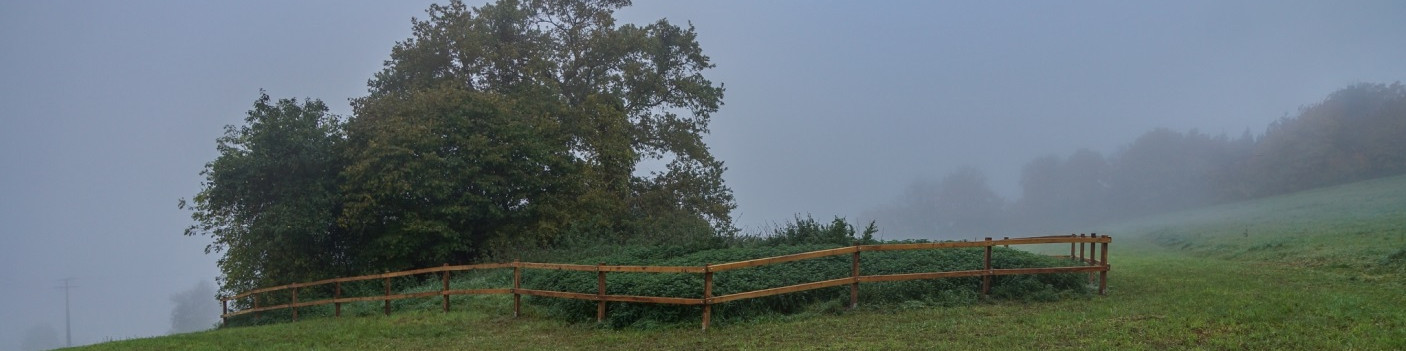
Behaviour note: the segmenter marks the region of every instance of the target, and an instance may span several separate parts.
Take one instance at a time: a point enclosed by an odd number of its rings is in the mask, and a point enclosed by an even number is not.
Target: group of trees
[[[1184,133],[1159,128],[1146,133],[1111,157],[1089,150],[1080,150],[1064,158],[1053,155],[1037,158],[1023,167],[1021,179],[1022,198],[1014,203],[1011,213],[1020,230],[1064,229],[1105,220],[1157,213],[1246,198],[1245,186],[1252,179],[1245,179],[1243,167],[1253,154],[1256,139],[1247,131],[1238,138],[1230,138],[1225,135],[1212,136],[1194,130]]]
[[[1208,135],[1194,130],[1184,133],[1166,129],[1150,130],[1110,157],[1084,148],[1064,157],[1052,154],[1029,161],[1021,171],[1021,198],[1010,202],[993,194],[980,172],[966,167],[939,181],[918,181],[897,202],[871,211],[865,217],[878,219],[886,231],[905,235],[949,237],[1006,231],[1043,232],[1074,230],[1096,222],[1287,193],[1312,188],[1406,173],[1406,88],[1401,84],[1356,84],[1329,95],[1324,101],[1301,109],[1297,116],[1279,119],[1257,137],[1247,130],[1238,138]]]
[[[991,189],[984,174],[976,168],[964,167],[939,180],[925,179],[912,182],[895,202],[875,208],[861,215],[863,220],[876,221],[882,225],[882,231],[886,233],[896,233],[904,236],[935,237],[941,238],[959,234],[990,232],[992,226],[1001,221],[1006,206],[1005,201]]]
[[[1305,108],[1294,118],[1284,118],[1270,125],[1266,132],[1255,148],[1254,156],[1245,163],[1244,176],[1253,180],[1246,189],[1249,196],[1263,196],[1406,173],[1406,87],[1398,82],[1391,84],[1359,84],[1335,92],[1321,103]]]
[[[721,106],[724,89],[701,74],[712,65],[700,49],[693,27],[683,28],[662,20],[644,26],[615,24],[614,11],[629,5],[629,0],[504,0],[472,9],[457,0],[429,7],[427,19],[413,22],[413,37],[395,44],[384,68],[369,81],[369,95],[352,100],[353,116],[333,116],[320,100],[273,99],[262,93],[241,127],[229,126],[218,142],[219,157],[205,166],[203,189],[181,208],[191,208],[194,222],[185,235],[209,235],[214,239],[206,252],[221,252],[221,289],[229,293],[260,286],[354,274],[475,261],[504,248],[550,246],[568,236],[625,236],[651,228],[681,228],[710,234],[735,232],[729,215],[735,206],[731,190],[722,183],[723,163],[713,157],[702,140],[712,114]],[[644,160],[666,165],[643,176],[636,168]]]

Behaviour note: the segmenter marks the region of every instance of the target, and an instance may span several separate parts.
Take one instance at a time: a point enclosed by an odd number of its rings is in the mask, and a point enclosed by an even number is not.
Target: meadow
[[[700,331],[695,325],[673,325],[650,328],[611,328],[554,318],[540,306],[528,305],[522,317],[512,318],[510,296],[456,297],[451,313],[438,312],[438,299],[402,304],[389,316],[378,315],[379,304],[362,306],[348,318],[308,318],[297,322],[244,327],[92,345],[79,350],[396,350],[480,349],[485,350],[784,349],[1248,349],[1406,349],[1406,240],[1406,177],[1392,177],[1268,198],[1183,211],[1100,226],[1093,231],[1115,237],[1109,253],[1112,266],[1107,296],[1077,295],[1050,302],[1001,300],[946,306],[917,301],[862,305],[853,311],[833,302],[818,302],[798,313],[765,315]]]

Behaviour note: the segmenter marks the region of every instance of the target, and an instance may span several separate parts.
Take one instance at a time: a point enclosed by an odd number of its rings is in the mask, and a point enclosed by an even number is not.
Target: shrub
[[[561,262],[594,265],[700,266],[821,250],[856,244],[875,244],[873,222],[860,234],[841,217],[824,224],[808,216],[774,229],[769,235],[723,237],[687,230],[652,239],[610,232],[579,232],[564,237],[563,245],[551,249],[503,250],[494,261]],[[849,254],[714,273],[714,296],[848,277],[852,262]],[[980,302],[980,277],[963,277],[899,282],[865,283],[860,286],[860,304],[908,308],[960,306]],[[712,322],[722,324],[768,316],[813,313],[837,313],[846,310],[849,295],[847,285],[715,304]],[[866,252],[861,254],[861,274],[869,275],[982,269],[983,248]],[[1082,274],[1047,274],[992,277],[992,298],[1019,301],[1048,301],[1089,292]],[[703,278],[701,274],[608,272],[606,294],[691,298],[702,298]],[[650,328],[699,323],[702,309],[696,306],[611,302],[608,306],[606,326],[617,328]],[[524,270],[522,288],[595,294],[597,287],[596,272]],[[539,306],[549,315],[571,321],[594,321],[597,302],[591,301],[527,296],[525,302]],[[995,246],[992,261],[993,268],[1025,268],[1069,265],[1068,261]],[[509,287],[512,283],[511,269],[455,274],[450,282],[452,289]],[[441,283],[433,274],[393,278],[396,293],[438,290]],[[230,325],[264,324],[291,320],[289,309],[263,312],[259,319],[247,314],[230,320]],[[343,296],[373,296],[385,293],[380,279],[343,284]],[[439,307],[438,298],[393,300],[392,310],[431,310]],[[343,314],[357,316],[382,314],[381,302],[344,303]],[[300,302],[332,296],[331,285],[300,290]],[[300,309],[300,317],[333,316],[331,304]],[[264,306],[288,302],[285,292],[262,297]],[[451,298],[456,305],[475,297],[458,296]]]
[[[579,264],[698,266],[812,251],[837,247],[833,245],[801,244],[797,245],[759,245],[688,252],[671,247],[626,247],[613,254],[590,260],[577,260]],[[850,256],[833,256],[715,273],[713,291],[716,296],[846,277],[850,275]],[[866,304],[918,304],[938,306],[953,306],[979,302],[980,277],[964,277],[913,281],[861,284],[860,302]],[[861,275],[982,269],[982,248],[870,252],[861,255]],[[723,303],[714,305],[713,322],[724,323],[749,319],[768,314],[791,314],[804,312],[814,305],[848,299],[848,287],[840,286]],[[1083,274],[1046,274],[993,277],[992,298],[1022,301],[1051,301],[1061,296],[1088,293]],[[702,298],[703,278],[700,274],[630,273],[607,273],[607,294],[695,298]],[[682,323],[695,324],[701,319],[701,307],[689,306],[613,302],[608,305],[606,325],[615,328],[629,327],[644,328]],[[597,288],[596,272],[528,270],[523,273],[524,288],[587,293],[595,293]],[[542,305],[553,316],[573,321],[592,321],[595,315],[597,302],[554,298],[528,298],[529,303]],[[993,268],[1022,268],[1067,265],[1069,262],[1020,251],[998,247],[993,249]]]

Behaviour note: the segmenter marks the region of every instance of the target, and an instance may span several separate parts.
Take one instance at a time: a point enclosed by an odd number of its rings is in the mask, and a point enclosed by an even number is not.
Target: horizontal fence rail
[[[1028,274],[1089,273],[1091,282],[1097,279],[1099,295],[1106,295],[1108,268],[1108,246],[1112,240],[1108,235],[1069,235],[1030,237],[923,243],[858,245],[786,255],[702,266],[675,266],[595,265],[517,262],[453,265],[289,284],[252,290],[219,299],[222,305],[222,320],[237,316],[274,310],[291,309],[294,322],[298,317],[298,308],[331,304],[335,306],[335,316],[341,316],[341,303],[383,301],[383,313],[390,314],[390,301],[395,300],[441,296],[444,311],[449,311],[449,297],[455,295],[513,294],[513,316],[520,315],[521,295],[598,301],[597,320],[604,321],[607,302],[649,303],[683,305],[699,305],[703,306],[702,329],[708,329],[712,304],[846,285],[850,285],[850,307],[857,306],[858,284],[963,277],[982,277],[982,295],[990,294],[991,276]],[[851,276],[842,278],[716,296],[712,294],[714,273],[732,270],[834,256],[852,255]],[[985,247],[983,270],[975,270],[868,275],[860,275],[861,252],[968,248]],[[704,279],[702,298],[662,297],[606,294],[606,276],[609,272],[702,274]],[[1070,243],[1070,254],[1056,256],[1078,262],[1078,266],[1005,269],[992,269],[992,247],[1001,246]],[[521,288],[523,269],[596,272],[598,283],[597,294],[529,289]],[[513,269],[512,288],[468,289],[450,290],[449,285],[450,273],[492,269]],[[443,286],[438,291],[392,294],[391,278],[439,273]],[[342,283],[383,280],[384,295],[342,297]],[[334,285],[334,297],[311,301],[298,301],[298,292],[305,287]],[[288,303],[261,306],[259,297],[286,291],[292,296]],[[228,302],[251,299],[250,307],[230,312]]]

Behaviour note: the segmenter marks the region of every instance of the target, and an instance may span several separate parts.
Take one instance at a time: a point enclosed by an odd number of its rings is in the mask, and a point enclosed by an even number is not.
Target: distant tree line
[[[1148,131],[1109,157],[1083,148],[1067,156],[1049,155],[1030,160],[1023,168],[1020,179],[1021,197],[1011,202],[993,192],[981,171],[965,167],[938,181],[917,181],[894,203],[871,210],[862,217],[877,219],[883,231],[911,236],[968,237],[1005,231],[1034,232],[1074,231],[1097,222],[1288,193],[1308,189],[1406,173],[1406,88],[1399,84],[1356,84],[1332,93],[1322,102],[1302,108],[1296,116],[1287,116],[1269,125],[1263,134],[1256,136],[1247,130],[1238,137],[1205,134],[1193,129],[1184,133],[1166,129]]]
[[[630,4],[620,0],[505,0],[473,9],[457,0],[430,6],[427,19],[413,21],[413,37],[395,44],[383,70],[369,80],[369,95],[352,100],[353,116],[333,116],[321,100],[273,99],[261,93],[242,126],[228,126],[216,145],[221,155],[204,167],[202,191],[180,207],[191,209],[194,222],[185,235],[209,235],[214,240],[205,251],[220,253],[221,290],[228,293],[277,284],[473,261],[518,248],[541,248],[584,237],[610,241],[662,230],[710,235],[736,233],[729,214],[735,206],[731,190],[722,181],[723,163],[713,157],[702,140],[711,115],[721,106],[724,89],[701,74],[713,66],[698,45],[695,30],[661,20],[644,26],[615,24],[614,11]],[[639,175],[637,165],[646,160],[664,165],[662,170]]]

